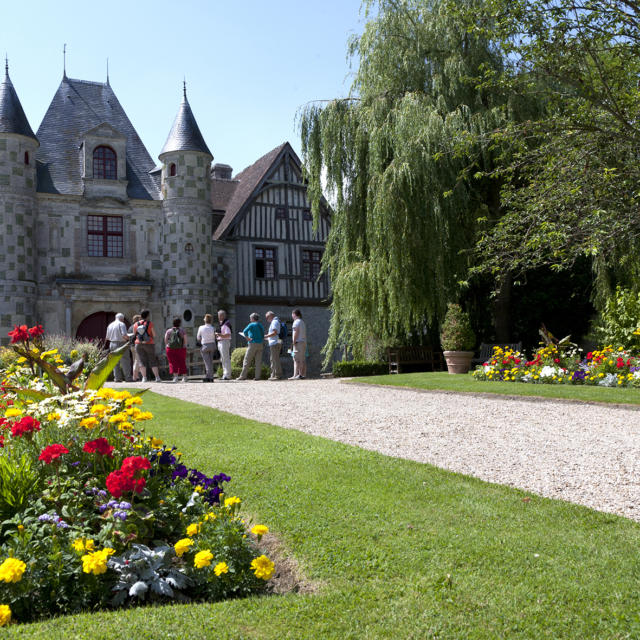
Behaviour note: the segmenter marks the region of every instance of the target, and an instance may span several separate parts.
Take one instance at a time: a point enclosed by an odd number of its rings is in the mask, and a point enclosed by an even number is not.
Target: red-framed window
[[[89,215],[87,225],[88,255],[96,257],[123,257],[124,253],[123,248],[123,218],[120,216],[107,216]]]
[[[303,280],[310,281],[315,281],[318,277],[320,273],[322,257],[322,251],[318,250],[302,249],[302,274]]]
[[[117,157],[115,152],[110,147],[104,146],[99,146],[94,149],[93,156],[93,177],[98,179],[117,180]]]
[[[275,248],[263,247],[255,247],[255,277],[258,279],[276,279],[276,267],[277,251]]]

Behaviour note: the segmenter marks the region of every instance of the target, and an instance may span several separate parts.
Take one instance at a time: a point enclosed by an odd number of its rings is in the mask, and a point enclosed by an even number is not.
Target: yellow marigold
[[[127,415],[124,413],[120,412],[113,415],[109,417],[109,423],[111,424],[115,424],[123,422],[127,420]]]
[[[257,536],[260,537],[266,534],[269,530],[267,526],[263,525],[256,525],[251,529],[251,533],[252,533]]]
[[[98,420],[95,417],[92,416],[85,418],[80,421],[80,426],[85,428],[90,429],[94,427],[98,424]]]
[[[194,558],[194,566],[199,569],[210,566],[211,562],[213,559],[213,555],[210,550],[204,550],[197,553]]]
[[[19,416],[23,413],[20,409],[13,407],[9,408],[5,411],[5,417],[8,418],[17,417]]]
[[[206,521],[213,520],[217,518],[217,515],[213,512],[209,512],[204,516],[204,520]]]
[[[237,497],[233,496],[228,498],[224,501],[225,507],[229,507],[230,508],[237,504],[241,504],[241,500]]]
[[[160,448],[163,446],[164,442],[160,439],[153,437],[150,438],[150,443],[152,448]]]
[[[201,525],[198,523],[192,523],[187,527],[186,532],[187,536],[192,537],[196,535],[200,532]]]
[[[80,552],[84,551],[84,540],[81,538],[77,538],[79,539],[74,540],[72,544],[73,547],[75,551]]]
[[[251,569],[253,569],[256,577],[261,579],[268,580],[272,577],[275,569],[275,564],[264,555],[261,555],[253,560],[251,563]]]
[[[133,396],[125,400],[125,406],[129,407],[133,405],[138,405],[142,404],[143,401],[141,397],[137,396]]]
[[[215,575],[219,577],[222,573],[228,573],[229,569],[227,563],[225,562],[219,562],[214,568]]]
[[[112,398],[117,401],[125,401],[131,397],[131,393],[125,390],[121,390],[123,391],[114,391],[113,394]]]
[[[109,411],[109,407],[103,404],[97,404],[93,405],[90,410],[91,413],[99,414],[103,414],[108,411]]]
[[[43,359],[49,356],[58,354],[58,350],[56,349],[52,349],[47,351],[42,352],[41,356]]]
[[[174,545],[174,549],[177,556],[182,556],[185,552],[189,550],[194,543],[190,538],[185,538],[180,540]]]
[[[109,556],[114,554],[115,550],[111,548],[105,548],[101,550],[92,552],[83,556],[82,555],[83,572],[98,575],[105,573],[107,569],[107,563]]]
[[[134,415],[134,419],[137,421],[151,420],[153,418],[153,414],[151,412],[145,411],[146,412],[141,411]]]
[[[47,420],[53,421],[56,420],[60,419],[61,415],[60,413],[56,412],[52,412],[47,415]]]
[[[0,581],[8,583],[16,583],[20,581],[26,568],[26,564],[17,558],[9,557],[0,565]]]
[[[95,551],[95,543],[93,539],[81,538],[77,538],[72,544],[73,548],[78,552],[85,551],[85,550],[90,552]]]
[[[0,604],[0,627],[7,625],[11,622],[11,610],[8,605]]]
[[[122,431],[129,431],[134,428],[133,427],[132,423],[126,421],[118,424],[118,429]]]
[[[114,396],[116,392],[112,389],[107,387],[102,387],[101,389],[96,392],[95,397],[107,399],[112,399]]]

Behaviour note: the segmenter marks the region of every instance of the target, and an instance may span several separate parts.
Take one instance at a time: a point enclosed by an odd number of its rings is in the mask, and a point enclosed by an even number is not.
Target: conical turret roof
[[[37,140],[37,139],[30,126],[16,92],[9,77],[8,68],[8,64],[5,64],[5,76],[3,81],[0,85],[0,133],[9,133],[22,135]]]
[[[212,155],[203,138],[186,96],[186,88],[185,88],[181,105],[170,132],[160,155],[168,152],[183,151],[194,151],[206,153]]]

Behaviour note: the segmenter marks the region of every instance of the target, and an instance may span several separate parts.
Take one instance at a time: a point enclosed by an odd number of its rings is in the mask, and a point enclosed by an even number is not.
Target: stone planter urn
[[[451,374],[465,374],[469,372],[471,367],[471,362],[474,355],[474,351],[444,351],[443,354],[447,365],[448,373]]]

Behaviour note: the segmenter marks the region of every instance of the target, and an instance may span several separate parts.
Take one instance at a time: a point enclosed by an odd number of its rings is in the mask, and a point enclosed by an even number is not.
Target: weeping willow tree
[[[332,321],[325,353],[328,359],[335,348],[347,343],[361,357],[373,338],[383,344],[410,342],[408,336],[436,325],[444,314],[447,302],[457,299],[466,276],[477,218],[494,219],[500,216],[499,183],[487,177],[502,151],[490,146],[491,132],[513,116],[518,106],[498,91],[480,88],[478,80],[485,73],[499,71],[503,63],[498,51],[484,34],[473,34],[448,2],[440,0],[380,0],[362,5],[369,18],[362,35],[349,43],[349,52],[358,65],[349,97],[308,105],[301,114],[302,149],[314,214],[318,215],[324,190],[335,205],[322,268],[332,276]],[[478,0],[458,0],[467,12],[484,4]]]

